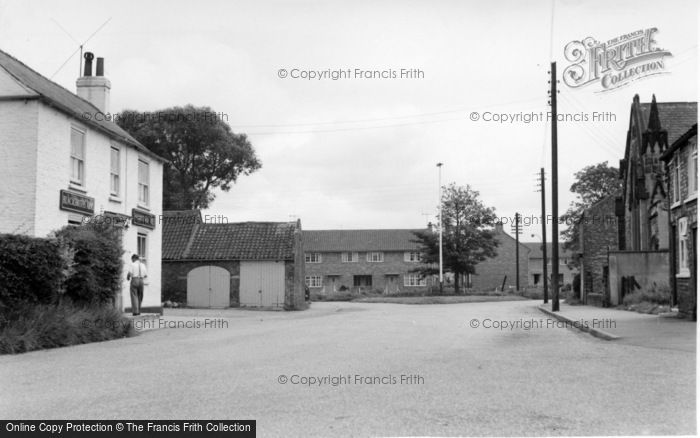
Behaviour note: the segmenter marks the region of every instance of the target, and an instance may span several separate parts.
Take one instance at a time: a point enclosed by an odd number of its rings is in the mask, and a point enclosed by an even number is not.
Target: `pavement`
[[[559,312],[551,312],[551,303],[540,306],[540,310],[550,316],[572,322],[575,327],[602,339],[628,345],[635,345],[648,348],[676,350],[695,353],[697,342],[697,323],[684,319],[666,316],[645,314],[613,308],[604,308],[582,305],[569,305],[561,302]]]
[[[684,350],[600,340],[583,332],[541,323],[548,320],[534,300],[440,305],[410,305],[375,303],[313,303],[309,311],[265,312],[238,309],[210,310],[166,309],[162,328],[143,331],[136,337],[0,357],[0,417],[12,419],[256,419],[259,437],[474,436],[652,435],[696,435],[695,353]]]

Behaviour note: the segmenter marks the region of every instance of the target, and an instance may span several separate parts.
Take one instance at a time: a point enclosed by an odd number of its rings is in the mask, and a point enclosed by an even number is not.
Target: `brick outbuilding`
[[[303,246],[300,221],[292,222],[203,223],[199,210],[186,211],[166,211],[162,217],[163,237],[163,299],[187,304],[191,307],[219,308],[228,307],[253,307],[271,309],[297,310],[305,308]]]

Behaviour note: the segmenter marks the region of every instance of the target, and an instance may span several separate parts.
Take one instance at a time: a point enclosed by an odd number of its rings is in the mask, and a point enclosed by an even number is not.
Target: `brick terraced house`
[[[666,166],[667,178],[669,182],[670,225],[669,240],[671,259],[670,281],[674,298],[678,305],[679,313],[697,321],[697,207],[698,185],[698,167],[697,122],[673,143],[661,157]]]
[[[305,282],[312,293],[322,295],[342,291],[350,291],[356,293],[372,291],[388,294],[410,291],[424,291],[431,287],[437,287],[437,283],[431,278],[421,278],[419,274],[410,272],[420,265],[419,245],[413,232],[419,230],[403,229],[377,229],[373,230],[304,230],[305,270]]]

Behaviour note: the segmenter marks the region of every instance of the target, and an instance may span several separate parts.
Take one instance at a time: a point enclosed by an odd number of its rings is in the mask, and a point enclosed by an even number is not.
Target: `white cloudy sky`
[[[437,162],[443,162],[443,183],[470,184],[502,216],[539,214],[539,194],[534,192],[536,174],[543,165],[549,172],[549,127],[544,123],[498,124],[468,119],[472,111],[522,112],[547,111],[549,61],[556,60],[560,73],[567,64],[562,51],[568,42],[590,36],[603,41],[640,29],[658,27],[657,45],[674,53],[666,62],[667,74],[650,77],[613,92],[599,93],[596,86],[574,89],[561,85],[560,113],[612,112],[615,121],[560,124],[560,203],[562,212],[573,197],[568,191],[574,172],[585,166],[607,160],[615,164],[623,156],[630,103],[637,92],[645,102],[655,93],[659,101],[697,101],[698,6],[696,1],[556,1],[552,28],[552,1],[245,1],[0,1],[0,48],[71,90],[79,71],[78,54],[59,70],[74,50],[108,19],[108,23],[88,41],[85,48],[106,59],[106,74],[112,81],[112,112],[127,109],[150,111],[176,105],[207,105],[227,115],[234,131],[248,134],[264,166],[254,175],[242,178],[229,193],[220,193],[208,213],[225,215],[230,221],[262,220],[283,221],[300,216],[304,229],[423,227],[437,206]],[[277,77],[279,69],[378,69],[418,68],[424,72],[424,79],[312,81]],[[540,233],[535,226],[525,234]]]

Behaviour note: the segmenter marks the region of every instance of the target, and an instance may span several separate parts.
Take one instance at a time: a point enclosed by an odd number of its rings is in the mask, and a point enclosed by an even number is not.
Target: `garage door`
[[[191,270],[187,276],[187,303],[189,307],[222,308],[230,306],[230,300],[229,296],[230,286],[230,274],[226,269],[215,266],[202,266]]]
[[[254,307],[284,307],[285,275],[284,262],[248,262],[242,261],[240,267],[240,305]]]

